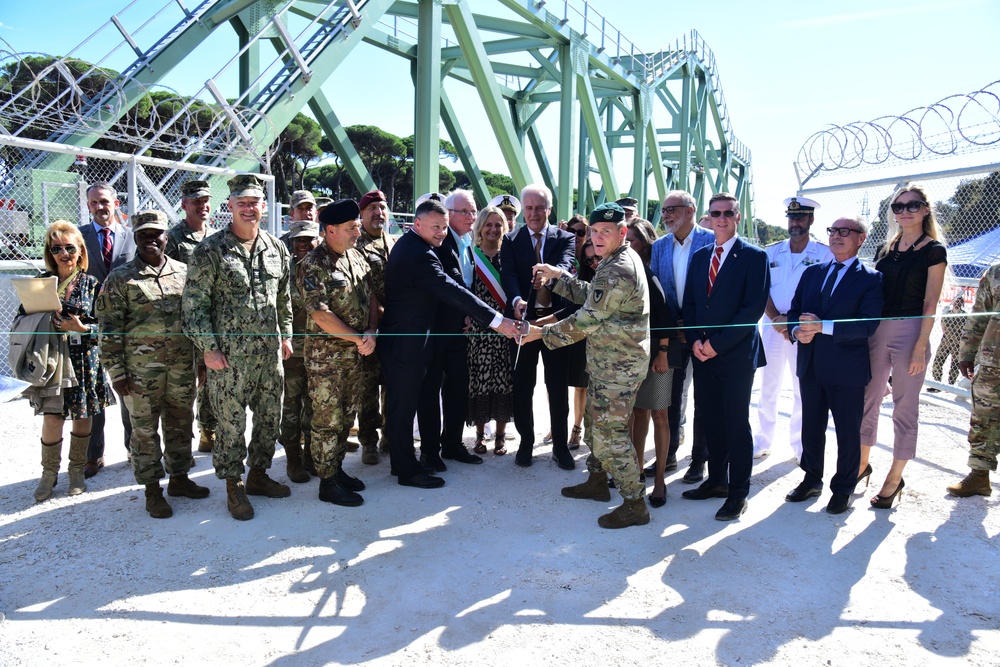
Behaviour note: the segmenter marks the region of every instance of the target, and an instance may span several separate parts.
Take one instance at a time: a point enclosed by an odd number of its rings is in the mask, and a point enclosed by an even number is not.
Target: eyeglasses
[[[462,209],[457,210],[455,209],[448,209],[453,214],[459,214],[472,217],[476,216],[477,212],[476,210]]]
[[[572,228],[567,231],[576,235],[577,237],[582,238],[587,235],[587,231],[584,227],[583,229],[579,228]]]
[[[590,264],[599,263],[600,259],[600,257],[595,255],[590,255],[592,256],[586,256],[584,259],[585,263]]]
[[[683,205],[676,205],[672,206],[665,206],[661,208],[661,213],[664,215],[671,215],[679,209],[685,209],[690,207]]]
[[[894,214],[902,213],[905,209],[907,212],[914,213],[918,212],[922,206],[927,206],[926,202],[917,200],[919,201],[912,201],[904,203],[896,202],[892,203],[890,208]]]
[[[862,233],[861,231],[856,229],[844,227],[839,228],[831,227],[826,229],[828,236],[838,235],[841,237],[849,237],[852,232],[860,234]]]
[[[58,256],[64,252],[69,255],[76,255],[78,248],[74,245],[54,245],[49,248],[49,252],[53,255]]]
[[[734,217],[738,213],[734,210],[724,210],[726,211],[713,210],[708,213],[713,218],[717,218],[723,216],[730,218]]]

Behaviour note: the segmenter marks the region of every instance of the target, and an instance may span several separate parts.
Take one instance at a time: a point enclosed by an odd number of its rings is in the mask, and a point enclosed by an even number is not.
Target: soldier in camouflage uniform
[[[629,437],[627,424],[639,385],[647,373],[649,361],[649,304],[648,287],[641,259],[626,243],[625,211],[615,203],[598,206],[590,215],[591,237],[597,254],[603,258],[591,283],[580,281],[563,269],[544,264],[533,267],[544,279],[553,280],[552,291],[584,306],[562,321],[539,328],[532,325],[522,344],[540,338],[549,349],[573,344],[587,337],[587,368],[590,378],[588,389],[588,408],[593,424],[592,455],[587,462],[589,477],[583,484],[564,488],[561,493],[567,497],[606,501],[610,499],[605,473],[610,474],[624,500],[623,504],[597,521],[605,529],[647,524],[649,520],[637,459]]]
[[[227,481],[227,505],[232,516],[239,520],[253,519],[253,511],[246,494],[276,498],[290,496],[290,488],[269,478],[266,471],[271,465],[279,428],[283,373],[280,361],[291,354],[292,319],[289,286],[289,253],[282,242],[258,227],[265,208],[263,182],[255,175],[241,175],[229,180],[229,205],[234,217],[229,227],[204,240],[193,252],[182,300],[184,331],[202,354],[208,370],[209,396],[219,421],[213,459],[217,477]],[[244,439],[247,406],[253,411],[253,429],[248,448]],[[242,479],[245,457],[250,468],[245,485]]]
[[[997,456],[1000,449],[1000,317],[997,313],[1000,308],[1000,264],[994,264],[985,273],[980,280],[973,309],[963,330],[959,355],[959,367],[962,375],[972,381],[972,413],[969,432],[970,452],[968,463],[971,472],[960,482],[946,488],[951,495],[962,497],[977,495],[990,496],[992,492],[989,471],[997,471]],[[991,313],[987,317],[978,313]]]
[[[310,473],[315,473],[309,449],[312,408],[307,389],[306,369],[303,357],[303,336],[306,332],[307,314],[303,308],[299,292],[292,285],[291,289],[293,322],[292,355],[283,362],[284,376],[284,393],[279,440],[286,452],[286,472],[291,482],[304,483],[310,481]],[[293,220],[285,240],[292,253],[290,273],[294,282],[296,266],[319,242],[319,227],[316,221],[315,197],[308,191],[301,190],[293,192],[290,202]]]
[[[377,190],[366,193],[361,199],[359,205],[361,212],[361,234],[356,246],[371,266],[374,294],[380,306],[385,305],[385,268],[389,253],[394,245],[394,240],[384,228],[389,219],[389,210],[384,192]],[[364,357],[362,363],[364,376],[359,414],[359,440],[362,446],[362,462],[371,465],[379,463],[380,453],[387,453],[388,449],[383,416],[385,412],[385,388],[377,355],[372,354]],[[382,428],[382,438],[378,441],[376,428]]]
[[[353,200],[345,199],[325,207],[320,217],[324,242],[300,262],[296,276],[297,288],[301,293],[305,310],[309,315],[304,352],[311,400],[316,408],[312,422],[312,452],[317,473],[320,477],[319,500],[345,506],[359,506],[364,501],[357,492],[366,488],[362,481],[347,474],[342,467],[349,433],[359,405],[359,394],[363,373],[362,359],[374,351],[379,310],[372,291],[370,266],[354,247],[360,234],[359,207]]]
[[[211,214],[210,187],[208,182],[201,180],[192,180],[184,183],[181,187],[181,207],[185,214],[185,218],[168,230],[165,254],[172,259],[188,265],[194,249],[201,241],[216,231],[207,224]],[[199,452],[211,452],[215,438],[215,433],[217,422],[211,411],[211,405],[208,397],[203,364],[199,362],[199,382],[197,401],[197,415],[200,431]]]
[[[168,225],[166,216],[160,211],[141,211],[134,217],[134,233],[138,253],[131,261],[113,270],[105,281],[96,306],[101,332],[101,356],[116,391],[128,406],[132,426],[131,461],[136,482],[145,485],[146,509],[153,518],[168,518],[173,511],[164,498],[158,480],[164,476],[163,457],[169,474],[168,495],[201,498],[209,496],[209,489],[196,484],[186,476],[193,463],[191,443],[195,386],[194,350],[190,340],[183,335],[181,319],[181,298],[185,283],[186,265],[164,256]],[[163,446],[161,450],[158,428],[162,422]]]

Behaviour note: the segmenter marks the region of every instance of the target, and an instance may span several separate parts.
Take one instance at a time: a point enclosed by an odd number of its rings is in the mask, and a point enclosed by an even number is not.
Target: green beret
[[[591,213],[589,219],[589,224],[602,223],[619,223],[623,221],[625,217],[625,213],[622,207],[615,203],[604,203],[594,209]]]

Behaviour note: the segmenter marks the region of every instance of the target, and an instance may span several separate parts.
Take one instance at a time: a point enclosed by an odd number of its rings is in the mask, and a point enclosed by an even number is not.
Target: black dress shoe
[[[452,451],[442,453],[442,458],[468,464],[479,464],[483,463],[483,459],[480,456],[470,453],[464,446]]]
[[[820,496],[821,494],[821,489],[809,486],[806,482],[803,481],[794,489],[786,495],[785,500],[788,502],[802,502],[808,499]]]
[[[319,487],[319,499],[324,502],[329,502],[340,506],[355,507],[363,504],[363,498],[357,493],[339,484],[336,476],[321,479]]]
[[[440,456],[436,455],[422,455],[420,457],[419,462],[423,468],[428,473],[443,472],[447,471],[447,467],[442,460]]]
[[[657,508],[664,506],[666,503],[666,495],[662,496],[657,496],[651,495],[647,498],[649,499],[649,503],[652,507]]]
[[[705,475],[705,462],[692,462],[682,479],[683,483],[697,483],[703,480]]]
[[[406,477],[398,477],[398,485],[407,486],[427,489],[443,487],[446,481],[442,478],[424,473],[418,473],[418,474]]]
[[[335,478],[339,485],[351,491],[358,492],[364,490],[366,486],[363,481],[346,473],[341,469],[336,473]]]
[[[839,514],[844,512],[850,507],[850,497],[848,494],[834,493],[831,498],[827,506],[826,511],[831,514]]]
[[[730,521],[739,519],[748,507],[748,502],[744,499],[736,500],[728,499],[715,515],[716,520],[723,521]]]
[[[655,475],[655,460],[643,469],[643,473],[647,475]]]
[[[521,467],[530,467],[532,464],[532,454],[533,446],[530,444],[521,443],[515,456],[515,464]]]
[[[677,458],[675,457],[668,457],[665,466],[665,471],[670,472],[668,471],[673,471],[677,470],[678,466]]]
[[[728,486],[724,485],[713,485],[706,481],[698,487],[683,492],[682,497],[695,500],[701,500],[713,498],[728,498]]]
[[[561,469],[568,470],[575,470],[575,460],[566,447],[561,448],[553,448],[552,456],[552,460],[556,462]]]

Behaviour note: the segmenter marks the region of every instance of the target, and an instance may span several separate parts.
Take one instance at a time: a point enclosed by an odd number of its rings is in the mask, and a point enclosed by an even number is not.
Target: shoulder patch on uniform
[[[318,289],[318,286],[314,276],[310,274],[303,277],[303,286],[306,290],[310,291],[314,291]]]

